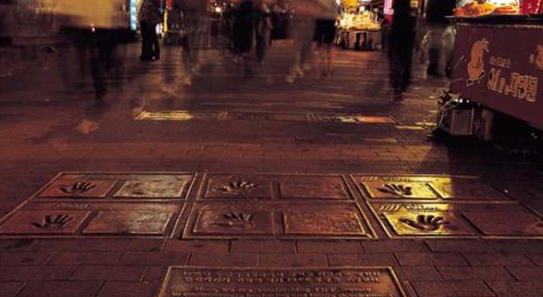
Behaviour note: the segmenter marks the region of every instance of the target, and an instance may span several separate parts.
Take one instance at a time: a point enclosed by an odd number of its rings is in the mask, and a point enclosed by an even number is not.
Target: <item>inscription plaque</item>
[[[164,235],[172,214],[172,213],[155,212],[147,211],[100,211],[84,230],[82,234],[91,234],[128,235],[147,235],[151,236],[156,235]]]
[[[0,230],[0,234],[74,234],[79,228],[82,222],[90,212],[86,211],[35,210],[33,211],[22,210],[17,212],[1,225]]]
[[[167,274],[158,297],[296,297],[406,297],[392,268],[386,267],[311,268],[305,269],[286,268],[282,269],[244,268],[228,268],[223,269],[213,268],[169,267]]]

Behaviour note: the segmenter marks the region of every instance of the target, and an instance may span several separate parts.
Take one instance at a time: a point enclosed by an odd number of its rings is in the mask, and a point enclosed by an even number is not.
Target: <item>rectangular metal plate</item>
[[[321,203],[317,204],[293,203],[289,201],[261,202],[218,202],[196,203],[193,208],[185,226],[183,238],[237,238],[271,236],[290,238],[373,238],[374,234],[366,218],[355,203]]]
[[[144,211],[111,211],[99,211],[87,227],[83,230],[83,234],[96,234],[119,235],[142,235],[163,236],[173,214],[171,213]]]
[[[310,200],[352,200],[352,196],[343,177],[339,175],[307,175],[301,174],[297,175],[265,174],[244,175],[220,174],[209,174],[204,177],[203,188],[199,196],[202,199],[241,199],[246,198],[255,199]]]
[[[455,200],[479,202],[489,201],[513,203],[514,201],[481,178],[468,176],[447,176],[425,175],[410,176],[406,175],[354,175],[353,179],[364,198],[371,199],[419,200],[439,200],[444,201]]]
[[[391,267],[347,267],[343,268],[323,267],[299,269],[293,268],[200,268],[186,267],[169,267],[167,274],[158,297],[176,297],[180,296],[195,297],[265,297],[269,296],[302,297],[343,297],[347,296],[366,297],[407,297]]]
[[[315,113],[314,116],[317,121],[322,122],[335,122],[342,123],[363,124],[398,124],[395,120],[389,116],[370,116],[358,114],[321,114]]]
[[[211,113],[193,112],[181,110],[173,111],[144,111],[139,114],[135,117],[135,120],[142,121],[142,120],[151,121],[177,121],[200,120],[217,119],[219,114]]]
[[[63,173],[54,178],[47,186],[36,195],[36,199],[45,199],[49,200],[58,198],[74,200],[85,199],[96,199],[105,200],[121,198],[143,200],[148,199],[152,200],[157,199],[184,199],[194,178],[194,174],[179,174],[174,173],[170,174],[120,173]]]
[[[388,235],[393,238],[406,237],[426,238],[437,237],[471,237],[494,238],[543,238],[543,219],[519,204],[509,203],[427,203],[405,202],[397,203],[371,202],[370,206]]]
[[[277,113],[255,112],[228,112],[227,119],[244,120],[270,121],[307,121],[308,119],[307,114],[293,113]]]
[[[64,210],[41,210],[29,211],[23,210],[17,212],[6,220],[0,227],[0,234],[6,235],[27,234],[52,235],[70,235],[76,233],[85,219],[90,213],[90,211]]]

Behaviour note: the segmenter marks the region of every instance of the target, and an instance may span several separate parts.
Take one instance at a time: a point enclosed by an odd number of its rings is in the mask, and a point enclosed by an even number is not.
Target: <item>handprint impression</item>
[[[60,191],[67,194],[80,194],[85,193],[96,187],[96,185],[89,182],[81,181],[80,182],[76,182],[71,185],[65,186],[60,187]]]
[[[400,218],[399,220],[400,222],[420,231],[425,232],[433,232],[439,230],[441,226],[449,224],[449,222],[445,221],[443,217],[439,216],[429,215],[418,215],[415,221],[411,219],[407,218]]]
[[[37,223],[35,222],[31,223],[33,226],[40,229],[57,230],[58,230],[63,228],[74,218],[68,215],[61,215],[63,214],[55,216],[50,215],[46,215],[41,223]]]

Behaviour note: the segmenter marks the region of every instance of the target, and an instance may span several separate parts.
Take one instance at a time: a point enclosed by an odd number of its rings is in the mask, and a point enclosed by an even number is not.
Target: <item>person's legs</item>
[[[149,39],[151,50],[151,58],[156,59],[156,60],[160,59],[160,47],[156,30],[156,26],[150,24],[149,27]]]
[[[140,21],[140,26],[142,42],[142,47],[140,59],[144,61],[149,60],[151,59],[152,55],[152,46],[150,40],[150,34],[149,30],[150,26],[149,23],[142,21],[141,23]]]

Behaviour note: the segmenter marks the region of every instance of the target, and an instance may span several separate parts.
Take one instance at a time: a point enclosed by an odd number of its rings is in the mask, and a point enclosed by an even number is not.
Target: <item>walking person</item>
[[[427,70],[427,75],[440,77],[448,73],[447,67],[449,66],[452,59],[452,54],[454,38],[450,21],[445,17],[453,15],[454,8],[456,7],[456,0],[430,0],[427,5],[426,12],[426,22],[429,28],[426,36],[428,39],[428,58],[429,62]]]
[[[242,0],[234,10],[233,13],[233,25],[232,29],[233,49],[235,57],[235,61],[243,65],[244,69],[244,75],[248,77],[252,75],[251,61],[249,59],[249,54],[253,48],[255,20],[254,0]]]
[[[157,25],[163,22],[162,5],[161,0],[143,0],[138,14],[138,19],[140,23],[141,36],[142,40],[142,47],[140,60],[145,61],[152,61],[160,59],[160,48],[156,29]]]
[[[317,2],[320,7],[320,12],[316,20],[314,41],[315,40],[318,47],[317,51],[318,55],[317,54],[318,63],[316,63],[318,67],[315,71],[317,75],[329,76],[332,72],[332,56],[331,52],[336,33],[336,23],[338,16],[338,8],[336,0],[318,0]]]
[[[255,24],[256,46],[256,58],[258,63],[262,63],[265,57],[271,41],[271,33],[273,29],[272,18],[272,8],[274,4],[275,0],[260,0],[256,3]]]
[[[293,64],[288,75],[285,78],[285,82],[292,83],[297,79],[305,77],[304,70],[309,70],[310,68],[307,63],[310,59],[312,43],[315,31],[316,17],[319,12],[319,8],[315,1],[316,0],[295,0],[289,4],[294,12],[294,14],[289,25],[289,35],[293,40]]]
[[[403,94],[407,89],[410,83],[411,79],[412,53],[414,45],[416,20],[411,11],[410,0],[395,0],[393,6],[394,11],[391,28],[390,41],[390,47],[388,52],[390,83],[393,93],[393,99],[396,101],[403,101]]]
[[[185,86],[191,86],[193,77],[194,75],[199,73],[202,63],[201,58],[202,48],[204,47],[205,29],[207,22],[207,4],[206,0],[175,0],[174,4],[180,8],[181,12],[182,27],[183,27],[185,35],[182,44],[182,55],[185,73],[184,72],[183,82]]]

